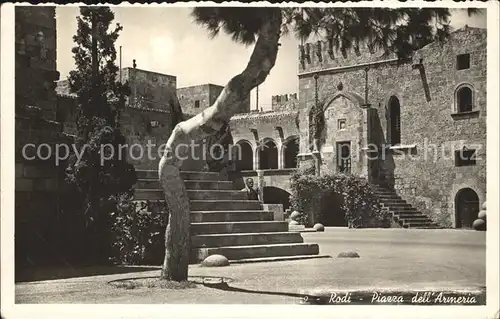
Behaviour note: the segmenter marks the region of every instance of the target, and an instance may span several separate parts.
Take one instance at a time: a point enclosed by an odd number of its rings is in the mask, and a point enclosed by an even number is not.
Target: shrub
[[[113,239],[111,260],[116,263],[123,264],[160,264],[163,258],[165,245],[164,244],[165,231],[168,219],[168,212],[165,203],[160,201],[149,201],[133,202],[121,197],[116,211],[113,215],[113,222],[111,234]]]
[[[311,175],[306,171],[297,171],[291,178],[291,186],[292,190],[291,203],[292,208],[300,212],[302,216],[300,221],[305,224],[309,224],[307,218],[307,212],[316,211],[314,223],[318,222],[321,218],[321,200],[326,197],[336,196],[341,198],[340,208],[348,222],[354,220],[361,219],[363,225],[376,224],[383,222],[388,222],[389,213],[383,209],[378,199],[366,179],[356,176],[348,174],[335,174],[320,176]]]

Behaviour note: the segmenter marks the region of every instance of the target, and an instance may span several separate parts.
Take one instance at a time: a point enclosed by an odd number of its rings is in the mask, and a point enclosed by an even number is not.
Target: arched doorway
[[[235,149],[237,150],[236,152],[236,156],[235,160],[236,170],[240,171],[247,170],[253,170],[253,152],[252,147],[249,142],[245,141],[244,141],[237,143]]]
[[[259,169],[278,169],[278,152],[276,143],[272,140],[268,140],[263,142],[259,148]]]
[[[479,198],[476,192],[470,188],[465,188],[458,191],[455,197],[455,210],[456,228],[472,228],[472,224],[477,217],[477,215],[480,209]]]
[[[343,200],[342,196],[334,194],[324,194],[321,198],[321,212],[319,217],[318,215],[318,222],[323,224],[325,226],[336,226],[338,227],[347,226],[347,222],[345,218],[345,214],[341,207]]]
[[[401,143],[401,109],[399,100],[396,96],[392,96],[389,100],[389,111],[388,128],[387,133],[388,131],[388,140],[391,145],[397,145]]]
[[[291,194],[287,192],[287,191],[280,188],[271,186],[268,186],[263,188],[263,193],[264,203],[267,204],[282,204],[284,210],[288,209],[290,206],[290,196]]]
[[[297,156],[299,152],[299,138],[295,137],[286,142],[283,147],[284,148],[283,152],[284,160],[284,168],[296,168],[297,166]]]

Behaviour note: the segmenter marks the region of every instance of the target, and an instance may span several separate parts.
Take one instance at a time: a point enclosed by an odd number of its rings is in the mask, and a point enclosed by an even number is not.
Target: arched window
[[[278,152],[276,144],[273,140],[267,140],[260,145],[259,150],[259,169],[278,169]]]
[[[283,147],[284,164],[284,168],[296,168],[297,166],[297,156],[299,152],[299,141],[298,137],[295,137],[286,142]]]
[[[253,152],[252,147],[249,142],[245,141],[241,141],[243,142],[238,142],[235,146],[235,150],[236,150],[235,154],[236,156],[235,160],[236,170],[240,171],[247,170],[253,170]]]
[[[401,109],[399,100],[396,96],[392,96],[389,100],[389,109],[388,128],[387,132],[388,136],[388,142],[392,145],[397,145],[401,143]]]
[[[457,89],[455,98],[456,110],[457,113],[471,112],[473,109],[473,91],[471,87],[467,85],[463,85],[465,86],[462,86]]]

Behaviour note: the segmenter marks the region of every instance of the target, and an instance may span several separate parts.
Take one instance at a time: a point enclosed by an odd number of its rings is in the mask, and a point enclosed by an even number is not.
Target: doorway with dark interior
[[[479,198],[476,192],[470,188],[465,188],[458,191],[455,197],[455,214],[456,228],[472,228],[472,225],[475,219],[477,219],[477,215],[480,209]]]

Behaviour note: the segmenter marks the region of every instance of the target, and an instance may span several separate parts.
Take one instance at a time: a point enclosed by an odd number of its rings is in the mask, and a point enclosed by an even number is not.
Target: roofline
[[[121,69],[123,70],[130,69],[140,71],[154,74],[162,76],[166,76],[174,78],[176,78],[178,77],[173,75],[157,72],[143,69],[130,67],[125,67]]]
[[[205,84],[194,85],[181,87],[177,88],[177,90],[181,89],[185,89],[197,87],[209,86],[218,87],[224,88],[224,86],[223,85],[219,85],[211,83],[203,83]]]

